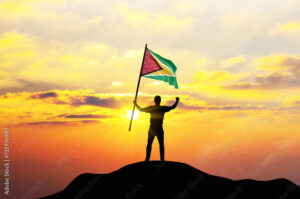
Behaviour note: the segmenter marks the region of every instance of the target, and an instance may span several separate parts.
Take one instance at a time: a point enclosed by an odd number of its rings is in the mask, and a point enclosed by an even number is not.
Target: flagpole
[[[143,66],[144,61],[147,47],[147,44],[145,44],[145,48],[143,57],[143,61],[142,62],[139,76],[137,86],[135,97],[135,100],[134,101],[138,100],[137,99],[138,92],[140,84],[141,77]],[[133,106],[131,118],[129,128],[129,133],[131,130],[132,124],[134,113],[135,108],[135,104],[133,104]]]

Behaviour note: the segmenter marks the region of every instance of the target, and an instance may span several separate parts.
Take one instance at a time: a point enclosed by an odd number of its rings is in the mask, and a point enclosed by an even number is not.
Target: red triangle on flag
[[[141,75],[145,75],[162,69],[157,62],[153,57],[149,51],[150,50],[146,49],[144,60],[142,71]]]

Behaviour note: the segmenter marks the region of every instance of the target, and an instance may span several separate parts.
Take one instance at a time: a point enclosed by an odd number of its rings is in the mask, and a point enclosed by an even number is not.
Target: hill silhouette
[[[267,181],[245,180],[233,180],[207,174],[186,164],[177,162],[169,162],[151,161],[147,163],[140,162],[129,165],[108,174],[94,174],[88,173],[82,174],[77,177],[63,190],[55,194],[42,198],[45,199],[53,199],[70,198],[79,199],[108,198],[112,199],[119,198],[139,198],[143,199],[150,198],[172,198],[177,199],[188,198],[211,199],[215,198],[230,199],[257,199],[261,198],[266,199],[300,199],[300,187],[285,179],[276,179]]]

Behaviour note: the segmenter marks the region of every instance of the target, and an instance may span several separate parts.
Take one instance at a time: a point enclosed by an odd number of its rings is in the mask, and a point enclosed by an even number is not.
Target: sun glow
[[[136,120],[138,117],[139,111],[135,110],[133,116],[133,120]],[[131,109],[129,112],[128,110],[127,117],[129,119],[131,119],[132,113]]]

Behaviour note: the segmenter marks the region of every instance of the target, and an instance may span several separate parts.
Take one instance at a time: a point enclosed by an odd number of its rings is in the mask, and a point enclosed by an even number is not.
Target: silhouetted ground
[[[244,198],[259,199],[300,199],[300,187],[285,179],[277,179],[268,181],[240,180],[236,181],[220,177],[207,174],[192,167],[184,163],[172,162],[167,161],[163,163],[159,161],[152,161],[148,163],[140,162],[126,166],[118,170],[108,174],[89,174],[91,173],[82,174],[76,178],[62,191],[44,198],[45,199],[56,199],[60,198],[73,199],[91,199],[95,198],[100,199],[107,198],[111,199],[124,198],[139,198],[143,199],[150,198],[157,199],[161,198],[174,199],[190,198],[205,199],[213,199],[217,198],[228,199],[240,199]]]

